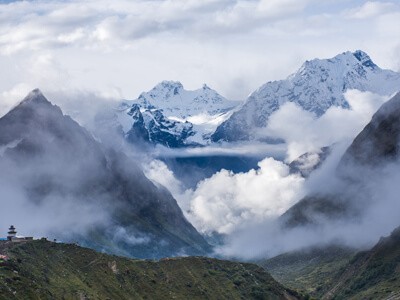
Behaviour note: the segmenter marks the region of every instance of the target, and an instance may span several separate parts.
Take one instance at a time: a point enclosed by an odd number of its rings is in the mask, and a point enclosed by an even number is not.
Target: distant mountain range
[[[346,52],[329,59],[315,59],[304,63],[300,69],[285,80],[275,81],[266,83],[250,95],[243,105],[218,127],[212,137],[212,141],[236,141],[253,139],[257,138],[257,129],[265,127],[271,114],[276,111],[286,102],[293,102],[305,110],[313,113],[318,117],[322,115],[332,106],[336,107],[349,108],[349,104],[343,94],[350,89],[356,89],[362,91],[369,91],[381,95],[390,95],[398,91],[400,84],[400,74],[389,70],[383,70],[376,65],[365,52],[359,50],[354,52]]]
[[[368,91],[382,95],[390,95],[398,91],[400,84],[400,74],[389,70],[384,70],[378,67],[365,52],[359,50],[354,52],[346,52],[329,59],[317,59],[306,61],[298,71],[284,80],[268,82],[252,93],[243,105],[218,127],[212,137],[212,141],[232,141],[245,140],[257,138],[256,133],[258,128],[265,127],[271,114],[276,111],[286,102],[293,102],[305,110],[313,113],[317,116],[322,116],[331,106],[349,108],[349,104],[344,97],[344,93],[350,89],[356,89],[362,91]]]
[[[268,82],[256,90],[243,103],[228,100],[204,84],[202,88],[192,91],[185,90],[180,82],[164,81],[155,86],[152,90],[142,93],[137,99],[129,101],[123,101],[116,110],[113,122],[114,126],[118,126],[128,141],[135,143],[142,141],[174,148],[179,147],[207,145],[214,142],[233,142],[237,141],[259,139],[258,130],[266,126],[271,115],[287,102],[293,102],[305,110],[313,113],[318,117],[322,115],[331,107],[351,108],[343,94],[350,89],[356,89],[362,91],[368,91],[381,95],[390,95],[398,91],[400,84],[400,73],[389,70],[385,70],[376,65],[365,52],[358,50],[354,52],[345,52],[329,59],[315,59],[305,62],[299,70],[284,80]]]

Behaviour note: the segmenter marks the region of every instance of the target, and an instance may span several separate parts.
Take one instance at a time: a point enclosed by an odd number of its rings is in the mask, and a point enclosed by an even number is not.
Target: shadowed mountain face
[[[365,187],[373,178],[377,178],[382,170],[389,164],[397,163],[400,153],[399,149],[400,137],[400,92],[383,105],[375,114],[370,122],[354,140],[343,156],[336,170],[336,176],[343,182],[343,186],[341,190],[333,190],[331,194],[319,195],[309,195],[288,210],[281,218],[286,226],[292,227],[306,224],[315,223],[316,219],[326,218],[330,219],[347,218],[356,216],[360,214],[363,208],[363,204],[360,199],[368,200],[370,196],[368,191]]]
[[[355,139],[344,155],[342,160],[339,166],[339,170],[344,169],[348,163],[357,164],[363,166],[374,166],[380,163],[389,162],[398,158],[400,153],[399,143],[400,141],[400,93],[397,93],[393,98],[383,105],[373,117],[371,121]]]
[[[23,198],[21,207],[32,210],[32,216],[42,213],[48,223],[49,231],[45,233],[39,232],[35,234],[46,234],[65,240],[77,241],[95,249],[136,257],[154,258],[182,254],[203,254],[210,250],[208,245],[202,237],[184,217],[175,200],[167,190],[157,187],[145,177],[140,168],[123,154],[103,150],[102,146],[88,132],[69,117],[63,115],[61,109],[51,104],[38,90],[34,90],[16,107],[0,119],[0,176],[4,185],[0,187],[5,190],[6,183]],[[63,228],[61,223],[66,219],[70,222]],[[15,202],[7,203],[13,210]],[[32,229],[37,224],[31,224]]]

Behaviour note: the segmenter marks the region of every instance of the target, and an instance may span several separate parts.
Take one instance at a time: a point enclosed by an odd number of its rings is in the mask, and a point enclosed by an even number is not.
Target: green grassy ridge
[[[400,299],[400,228],[397,228],[389,237],[383,238],[371,250],[358,253],[340,273],[336,277],[329,291],[324,295],[323,299]]]
[[[355,250],[347,248],[335,246],[327,246],[329,247],[307,249],[300,251],[296,251],[282,254],[272,258],[260,261],[257,263],[270,273],[277,281],[290,288],[309,295],[318,299],[326,292],[328,286],[332,285],[335,277],[349,262],[356,252]]]
[[[299,299],[300,296],[279,284],[258,265],[227,261],[201,257],[171,258],[158,261],[136,260],[99,253],[89,249],[70,244],[59,244],[41,240],[20,244],[0,243],[0,253],[9,255],[10,261],[0,263],[0,299]]]
[[[276,257],[258,262],[258,264],[267,270],[277,281],[290,288],[309,295],[317,299],[329,300],[360,299],[400,299],[400,226],[389,237],[383,238],[370,250],[358,252],[352,249],[331,246],[319,249],[309,249],[305,251],[299,251],[282,254]]]

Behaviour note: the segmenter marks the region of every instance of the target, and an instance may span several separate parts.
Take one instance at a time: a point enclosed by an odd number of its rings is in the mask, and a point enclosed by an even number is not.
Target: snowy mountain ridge
[[[195,90],[185,90],[183,86],[180,82],[170,81],[162,81],[151,90],[140,95],[138,99],[133,101],[139,103],[144,109],[152,109],[156,108],[162,110],[165,116],[170,117],[174,117],[183,120],[196,115],[206,113],[210,115],[214,115],[226,112],[237,105],[237,102],[227,100],[216,92],[204,84],[202,88]]]
[[[212,136],[212,141],[233,141],[253,139],[252,133],[258,128],[265,127],[270,115],[277,110],[285,103],[289,101],[297,104],[305,110],[312,112],[317,116],[322,116],[330,106],[349,108],[349,104],[343,94],[350,89],[356,89],[362,91],[368,91],[382,95],[390,95],[397,91],[400,81],[400,73],[379,68],[364,51],[358,50],[354,52],[347,51],[330,59],[315,59],[305,62],[299,70],[284,80],[268,82],[251,94],[243,105],[218,127],[216,131]]]
[[[233,108],[237,106],[238,102],[228,100],[217,93],[206,85],[199,89],[191,91],[185,90],[183,86],[180,82],[170,81],[162,81],[149,91],[141,94],[136,100],[124,101],[117,110],[117,118],[122,127],[124,134],[133,141],[138,137],[154,144],[161,144],[168,147],[179,147],[191,145],[203,145],[208,143],[211,135],[219,125],[229,117]]]

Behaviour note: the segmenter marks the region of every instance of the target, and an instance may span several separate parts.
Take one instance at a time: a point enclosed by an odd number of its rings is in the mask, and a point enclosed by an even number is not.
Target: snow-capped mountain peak
[[[347,108],[351,107],[343,95],[348,89],[356,89],[362,91],[368,91],[382,95],[390,95],[397,91],[400,81],[400,74],[392,71],[379,68],[364,51],[358,50],[354,52],[347,51],[329,59],[315,59],[305,62],[299,70],[284,80],[268,82],[251,94],[244,105],[227,120],[218,127],[212,138],[215,141],[223,140],[232,141],[252,138],[251,134],[256,129],[266,126],[269,116],[287,102],[294,102],[305,110],[312,112],[318,117],[325,113],[332,106]]]
[[[40,102],[44,103],[48,103],[48,101],[44,96],[42,92],[38,89],[37,88],[29,92],[29,93],[23,100],[22,102],[24,103],[31,102],[35,102],[39,103]]]
[[[186,90],[180,82],[174,81],[162,81],[149,91],[140,94],[138,99],[122,103],[118,109],[118,120],[127,135],[129,140],[133,141],[138,136],[145,137],[144,128],[148,131],[149,141],[155,143],[160,143],[170,147],[177,147],[194,144],[207,144],[210,136],[215,131],[216,127],[229,117],[232,109],[236,107],[238,102],[228,100],[209,87],[205,83],[200,89],[192,90]]]
[[[142,93],[136,101],[138,103],[143,107],[147,109],[160,109],[168,117],[173,117],[181,119],[185,119],[189,117],[203,113],[214,115],[225,112],[238,104],[236,102],[228,100],[204,84],[202,88],[194,90],[186,90],[180,82],[174,81],[162,81],[149,91]]]
[[[138,99],[143,101],[143,100],[159,102],[160,101],[168,101],[175,96],[179,95],[181,91],[182,89],[183,91],[183,86],[180,82],[174,81],[162,81],[153,88],[148,92],[145,92],[140,95]],[[143,104],[146,103],[145,101]]]

